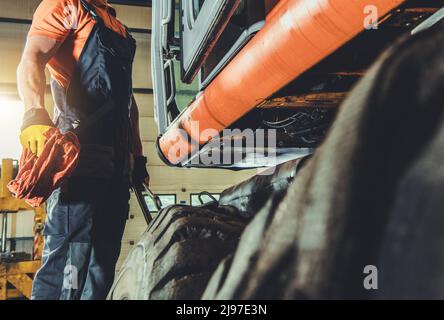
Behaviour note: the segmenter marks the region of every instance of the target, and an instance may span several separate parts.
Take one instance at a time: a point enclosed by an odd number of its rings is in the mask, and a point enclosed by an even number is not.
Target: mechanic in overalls
[[[121,242],[129,209],[129,188],[149,179],[146,169],[146,159],[143,155],[138,124],[138,109],[132,93],[132,65],[136,48],[135,41],[116,17],[115,10],[104,0],[43,0],[35,12],[18,72],[18,87],[25,106],[25,112],[20,139],[24,147],[39,155],[45,143],[44,133],[50,126],[57,126],[62,132],[73,131],[78,137],[81,144],[80,160],[75,173],[47,200],[47,218],[44,229],[45,243],[41,267],[34,278],[32,299],[105,299],[113,282],[116,263],[120,254]],[[55,104],[53,120],[45,109],[44,99],[46,86],[45,67],[49,69],[51,76],[51,88]]]

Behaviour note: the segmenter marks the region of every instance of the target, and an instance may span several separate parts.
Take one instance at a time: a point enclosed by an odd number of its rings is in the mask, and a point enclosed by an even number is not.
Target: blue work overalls
[[[115,266],[120,253],[121,242],[128,213],[131,140],[130,114],[132,91],[132,65],[136,48],[135,40],[128,34],[124,37],[106,27],[91,5],[82,1],[83,6],[96,21],[80,57],[70,85],[67,91],[52,80],[51,85],[55,103],[55,124],[63,133],[71,129],[78,135],[81,145],[81,153],[78,167],[72,177],[51,195],[47,202],[47,217],[44,229],[45,241],[41,267],[34,278],[32,294],[32,299],[105,299],[114,279]]]

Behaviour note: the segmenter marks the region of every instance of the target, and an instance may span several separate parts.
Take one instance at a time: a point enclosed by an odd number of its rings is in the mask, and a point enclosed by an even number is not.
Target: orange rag
[[[18,175],[14,180],[10,181],[7,187],[17,198],[24,200],[33,207],[37,207],[47,200],[53,191],[59,187],[64,180],[72,174],[78,164],[80,149],[80,144],[78,139],[74,133],[70,132],[63,134],[56,128],[51,128],[43,134],[48,139],[39,158],[26,147],[21,156]]]

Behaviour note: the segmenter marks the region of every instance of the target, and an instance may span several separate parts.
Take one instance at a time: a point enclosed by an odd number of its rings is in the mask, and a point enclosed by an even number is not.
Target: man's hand
[[[143,190],[143,184],[145,184],[149,187],[150,179],[146,166],[147,162],[147,158],[143,156],[135,156],[134,161],[134,165],[132,177],[133,186],[140,190],[142,188]]]
[[[52,126],[42,125],[33,125],[28,127],[22,131],[20,137],[20,141],[24,149],[29,148],[31,152],[39,157],[43,150],[46,142],[46,138],[43,134]]]
[[[20,141],[24,149],[28,148],[34,154],[40,156],[43,150],[44,146],[46,142],[46,138],[43,134],[49,129],[54,126],[46,110],[41,108],[32,108],[25,112],[20,139]]]
[[[144,180],[144,184],[148,187],[150,186],[150,177],[148,171],[147,173],[148,175],[147,176]]]

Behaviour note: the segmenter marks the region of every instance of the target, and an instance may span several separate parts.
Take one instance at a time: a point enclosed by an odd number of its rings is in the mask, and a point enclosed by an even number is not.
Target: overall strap
[[[114,102],[110,99],[108,99],[107,102],[91,115],[85,119],[81,121],[78,127],[73,130],[76,134],[81,134],[94,125],[107,115],[113,110],[115,106]]]
[[[101,19],[99,15],[96,12],[93,6],[93,5],[90,4],[85,1],[87,0],[80,0],[80,1],[82,5],[85,9],[91,16],[93,20],[97,22],[101,21]]]

